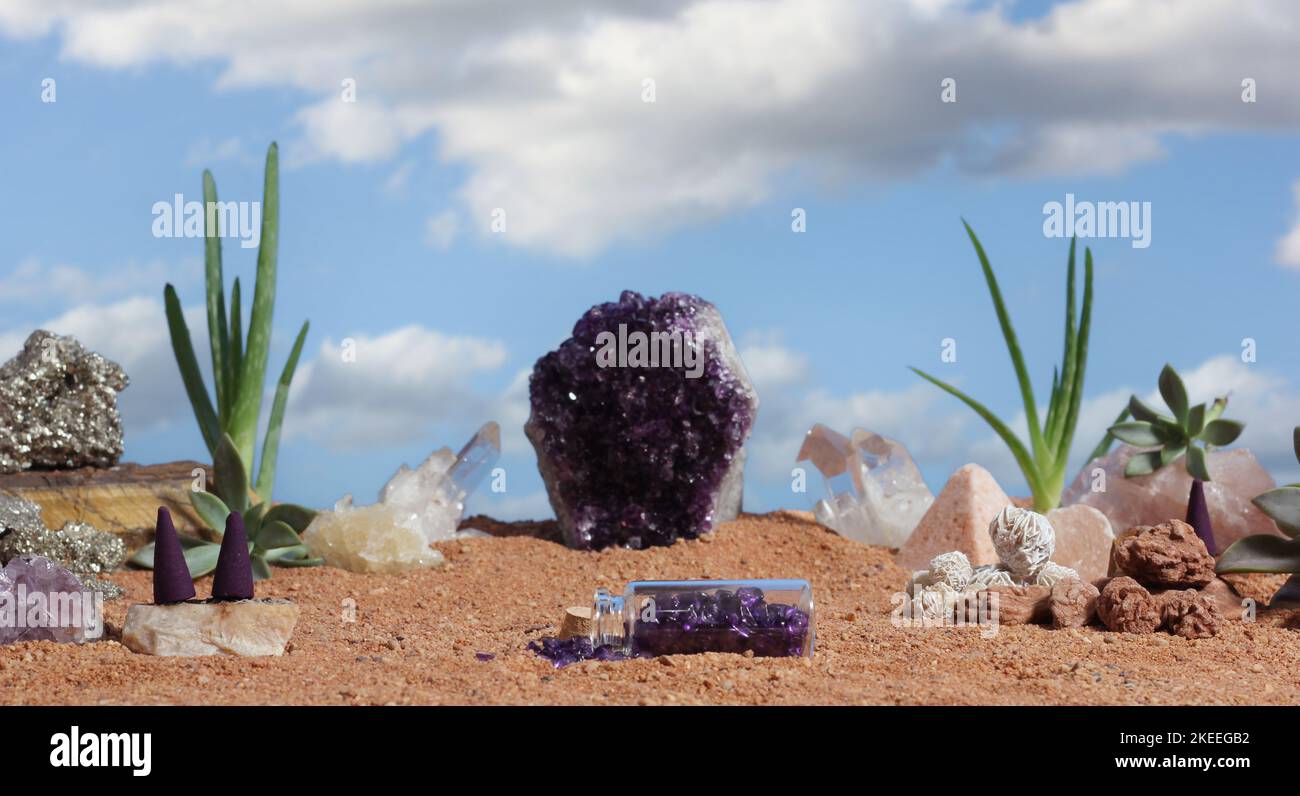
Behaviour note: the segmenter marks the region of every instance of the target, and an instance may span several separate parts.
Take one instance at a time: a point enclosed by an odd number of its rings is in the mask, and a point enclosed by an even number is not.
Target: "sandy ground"
[[[127,598],[108,604],[109,638],[80,647],[43,642],[0,647],[0,704],[809,704],[1293,704],[1300,701],[1300,633],[1266,611],[1253,623],[1234,622],[1219,637],[1191,642],[1165,634],[1134,636],[1089,629],[1060,631],[1039,627],[1003,627],[994,638],[983,638],[975,628],[894,628],[890,598],[907,578],[887,549],[861,545],[824,530],[804,514],[781,512],[728,522],[710,538],[647,551],[613,550],[595,554],[570,551],[551,539],[553,525],[475,523],[501,535],[443,543],[447,567],[392,576],[360,575],[333,569],[275,569],[274,580],[258,583],[259,596],[290,597],[303,612],[288,653],[280,658],[167,659],[136,655],[113,639],[131,602],[151,599],[150,572],[128,571],[113,576],[128,589]],[[559,671],[524,648],[528,640],[555,633],[565,606],[586,603],[595,586],[619,589],[630,579],[806,577],[814,584],[817,648],[812,660],[761,659],[715,654],[608,663],[586,662]],[[210,577],[197,584],[200,596],[208,594]],[[348,622],[348,601],[355,601],[355,620]]]

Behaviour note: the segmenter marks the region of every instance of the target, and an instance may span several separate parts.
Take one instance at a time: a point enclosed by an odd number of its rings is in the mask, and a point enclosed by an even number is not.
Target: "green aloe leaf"
[[[215,569],[220,549],[220,544],[205,544],[200,546],[188,549],[183,552],[191,578],[196,579],[211,572]]]
[[[249,486],[247,469],[232,437],[228,434],[223,434],[214,456],[213,466],[216,483],[217,494],[232,511],[238,511],[242,514],[248,507],[249,499],[248,494]]]
[[[283,522],[276,520],[269,520],[264,522],[257,542],[257,548],[266,550],[284,547],[291,547],[302,543],[301,538],[292,528]]]
[[[1045,427],[1048,446],[1056,446],[1064,429],[1066,411],[1069,407],[1074,386],[1074,372],[1077,361],[1077,337],[1075,297],[1076,255],[1077,238],[1072,237],[1068,256],[1065,322],[1061,377],[1058,389],[1054,373],[1054,387]]]
[[[1300,534],[1300,487],[1288,486],[1267,491],[1254,498],[1252,502],[1274,521],[1283,532],[1293,537]]]
[[[274,397],[261,453],[261,459],[256,482],[256,491],[262,500],[271,501],[280,437],[291,383],[309,328],[309,322],[304,322],[291,350],[279,380]]]
[[[1290,573],[1300,572],[1300,540],[1286,538],[1269,534],[1259,534],[1242,538],[1226,549],[1220,557],[1216,570],[1220,573],[1249,572]]]
[[[1171,365],[1166,364],[1162,370],[1157,383],[1162,397],[1179,423],[1185,426],[1188,420],[1189,402],[1185,386],[1178,374]]]
[[[1166,466],[1172,463],[1181,457],[1189,450],[1188,446],[1181,444],[1171,444],[1163,447],[1158,451],[1160,463],[1160,467]]]
[[[1115,438],[1108,430],[1101,440],[1089,456],[1087,460],[1089,463],[1106,455],[1109,451]],[[1127,407],[1120,412],[1112,423],[1112,426],[1126,421],[1130,415],[1130,410]]]
[[[1092,316],[1094,264],[1090,248],[1085,247],[1085,264],[1084,293],[1079,326],[1075,342],[1076,351],[1073,379],[1075,383],[1070,395],[1070,404],[1066,412],[1065,426],[1057,442],[1057,457],[1055,465],[1059,480],[1063,479],[1081,408],[1084,389]],[[1059,493],[1055,500],[1059,504]]]
[[[1206,423],[1210,422],[1219,418],[1226,409],[1228,400],[1226,396],[1217,398],[1213,401],[1206,413]]]
[[[215,450],[220,438],[220,424],[203,381],[179,299],[173,286],[167,283],[164,292],[165,311],[173,350],[186,392],[205,442],[210,452]]]
[[[1124,442],[1139,447],[1150,447],[1161,445],[1164,441],[1157,433],[1151,423],[1139,421],[1131,421],[1111,426],[1108,430],[1111,435]]]
[[[317,512],[311,509],[295,504],[283,503],[275,506],[266,512],[265,521],[279,521],[285,523],[297,533],[302,533],[316,516]]]
[[[229,410],[230,393],[228,387],[228,336],[226,312],[224,304],[224,282],[222,268],[220,214],[216,209],[218,200],[215,181],[210,171],[204,170],[202,179],[204,202],[205,283],[208,326],[215,389],[219,416],[226,416]],[[208,228],[208,221],[214,222],[212,228]]]
[[[243,460],[252,464],[271,336],[276,287],[279,215],[278,174],[278,146],[273,143],[268,149],[264,179],[263,212],[256,281],[239,381],[239,391],[234,403],[229,429]]]
[[[1223,419],[1217,419],[1207,424],[1199,437],[1210,445],[1222,446],[1230,444],[1238,438],[1244,429],[1244,424],[1238,421]]]
[[[155,542],[150,542],[135,552],[128,561],[131,565],[147,569],[153,569],[155,556]],[[179,535],[179,541],[183,550],[204,546],[208,543],[190,536]]]
[[[250,563],[254,580],[266,580],[271,578],[272,575],[265,557],[259,554],[254,554],[250,556]]]
[[[231,405],[225,416],[228,422],[233,408],[234,400],[238,393],[243,359],[242,318],[242,299],[240,279],[236,277],[233,282],[231,298],[229,357],[231,376],[230,375]]]
[[[1189,412],[1188,426],[1186,430],[1189,438],[1195,438],[1199,436],[1206,427],[1206,422],[1205,417],[1207,408],[1205,403],[1194,406]]]
[[[314,567],[322,565],[325,559],[318,557],[309,557],[304,547],[304,555],[301,557],[287,555],[277,559],[275,563],[280,566],[289,567]]]
[[[976,251],[1016,375],[1027,420],[1034,455],[1046,460],[1046,452],[1039,422],[1038,410],[1031,383],[1015,331],[1001,294],[999,286],[986,254],[973,229],[963,219],[963,223]]]
[[[205,491],[197,490],[189,490],[189,496],[190,502],[200,517],[215,534],[218,539],[224,534],[225,521],[231,509],[217,496]]]
[[[1021,442],[1009,428],[987,408],[958,389],[917,368],[910,368],[923,378],[964,402],[982,418],[998,434],[1011,450],[1027,481],[1037,503],[1039,499],[1046,497],[1043,491],[1039,474],[1029,453]]]
[[[1207,482],[1211,480],[1207,462],[1205,450],[1199,446],[1191,445],[1186,450],[1187,457],[1186,462],[1187,471],[1195,478]]]
[[[1161,458],[1159,451],[1137,452],[1130,458],[1125,468],[1125,477],[1132,477],[1150,474],[1159,467]]]
[[[1300,462],[1300,426],[1297,426],[1293,432],[1293,447],[1298,462]]]
[[[265,550],[262,553],[264,557],[269,563],[276,564],[285,559],[294,560],[299,560],[307,557],[308,553],[307,548],[301,544]]]

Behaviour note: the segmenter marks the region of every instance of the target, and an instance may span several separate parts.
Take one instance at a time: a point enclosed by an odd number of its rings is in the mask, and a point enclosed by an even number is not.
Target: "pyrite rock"
[[[121,418],[116,406],[117,393],[126,387],[129,381],[121,366],[83,348],[75,338],[38,330],[32,333],[17,356],[0,366],[0,474],[34,469],[69,469],[86,466],[112,467],[123,454]]]
[[[571,337],[537,361],[530,379],[531,412],[525,430],[536,451],[549,498],[567,543],[573,548],[596,549],[619,545],[636,548],[670,544],[679,538],[695,538],[740,513],[745,441],[753,426],[759,400],[717,308],[696,296],[671,292],[654,299],[626,290],[617,301],[594,306],[577,321]]]

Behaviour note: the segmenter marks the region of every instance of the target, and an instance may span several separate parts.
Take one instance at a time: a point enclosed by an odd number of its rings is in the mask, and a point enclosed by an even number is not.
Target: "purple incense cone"
[[[252,599],[254,595],[253,578],[246,534],[241,514],[232,511],[228,516],[213,580],[211,597],[217,600],[235,600]]]
[[[1211,555],[1217,555],[1219,551],[1215,542],[1210,516],[1204,493],[1204,486],[1202,481],[1194,478],[1190,491],[1185,522],[1193,527],[1197,534],[1205,544]]]
[[[154,555],[154,603],[158,605],[183,602],[194,598],[196,594],[177,534],[169,512],[165,507],[159,507],[157,516]]]

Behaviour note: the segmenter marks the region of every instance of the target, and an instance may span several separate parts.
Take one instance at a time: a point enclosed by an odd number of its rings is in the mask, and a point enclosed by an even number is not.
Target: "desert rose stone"
[[[897,555],[896,560],[899,566],[913,571],[923,569],[937,555],[955,550],[963,552],[974,566],[998,564],[999,560],[989,534],[989,523],[1011,501],[988,471],[976,464],[966,464],[953,474]]]
[[[122,643],[134,652],[162,656],[186,656],[228,655],[249,657],[281,655],[292,634],[299,612],[298,605],[286,600],[263,599],[259,600],[191,602],[162,605],[136,604],[129,609],[122,633]]]
[[[1093,506],[1106,515],[1116,533],[1134,526],[1149,526],[1185,516],[1192,480],[1181,460],[1143,477],[1124,478],[1124,466],[1136,449],[1122,445],[1106,456],[1090,463],[1083,468],[1063,497],[1063,505],[1083,504]],[[1255,534],[1280,534],[1275,523],[1251,503],[1254,497],[1275,487],[1275,481],[1247,449],[1210,452],[1207,465],[1213,480],[1204,484],[1205,497],[1209,507],[1217,549],[1222,550],[1244,536]],[[1094,490],[1094,485],[1100,487],[1104,477],[1104,490]]]
[[[678,538],[695,538],[738,514],[741,503],[744,444],[755,418],[759,401],[717,308],[692,294],[668,293],[656,299],[625,290],[618,301],[594,306],[576,322],[571,337],[536,362],[530,380],[530,415],[524,430],[537,452],[539,468],[566,543],[577,549],[599,549],[614,545],[636,548],[671,544]]]
[[[818,423],[807,434],[796,461],[809,461],[817,468],[824,481],[826,495],[816,503],[814,512],[818,521],[841,535],[868,544],[898,547],[904,543],[935,499],[906,448],[895,440],[858,428],[848,437]]]
[[[1055,551],[1052,557],[1053,562],[1075,570],[1082,581],[1089,582],[1107,576],[1114,535],[1112,527],[1106,516],[1096,509],[1086,505],[1075,505],[1053,510],[1046,515],[1055,530]]]

